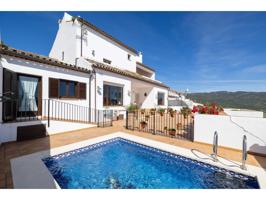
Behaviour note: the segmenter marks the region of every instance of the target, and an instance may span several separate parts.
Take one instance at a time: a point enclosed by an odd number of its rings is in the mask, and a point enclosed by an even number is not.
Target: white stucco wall
[[[156,108],[160,107],[165,108],[168,106],[167,96],[168,98],[168,90],[163,88],[160,88],[156,86],[152,86],[154,87],[148,87],[138,88],[137,92],[139,93],[139,101],[142,102],[141,108]],[[165,94],[164,97],[164,106],[159,106],[158,103],[158,92],[161,92]],[[145,97],[144,93],[145,94],[146,92],[147,96]]]
[[[75,59],[81,55],[78,55],[79,52],[77,44],[77,41],[80,41],[80,38],[78,38],[77,33],[79,25],[71,21],[71,17],[66,14],[63,18],[61,23],[59,23],[59,27],[53,45],[49,54],[49,57],[55,58],[64,62],[66,62],[70,64],[75,64]],[[62,60],[62,52],[64,52],[64,60]]]
[[[250,117],[264,118],[263,117],[263,112],[261,111],[246,110],[236,109],[224,109],[224,112],[231,116]]]
[[[131,71],[136,72],[136,61],[142,62],[142,54],[136,54],[121,46],[112,40],[111,40],[95,31],[85,25],[82,25],[83,32],[87,33],[83,35],[82,50],[82,57],[92,59],[103,63],[103,58],[107,59],[112,61],[111,65],[122,69],[126,69]],[[76,20],[73,23],[71,20],[71,16],[65,13],[65,14],[59,25],[59,28],[52,48],[50,52],[49,56],[61,60],[63,50],[65,55],[65,61],[75,64],[75,58],[81,57],[81,23]],[[128,59],[128,54],[132,55],[129,61]],[[95,53],[95,57],[92,54],[93,49]]]
[[[60,99],[60,102],[61,101],[82,106],[89,106],[89,75],[85,73],[75,71],[49,65],[42,64],[12,57],[7,56],[3,56],[2,63],[3,67],[12,71],[19,73],[31,75],[40,76],[42,79],[42,99],[48,99],[49,97],[49,78],[53,78],[70,80],[75,81],[82,82],[87,84],[86,91],[87,95],[87,99],[85,100],[70,100]]]
[[[222,146],[242,150],[242,143],[243,135],[247,136],[248,151],[264,154],[266,154],[266,118],[242,117],[237,117],[218,115],[211,115],[195,114],[194,133],[194,141],[212,144],[214,132],[217,131],[219,139],[219,146]]]
[[[125,108],[129,105],[130,105],[131,100],[131,96],[129,95],[131,91],[131,80],[123,76],[108,72],[101,70],[97,70],[96,80],[97,82],[97,106],[98,110],[100,108],[116,110],[125,110]],[[123,106],[107,106],[109,107],[103,106],[103,87],[104,83],[106,83],[112,85],[116,85],[122,87],[123,87]]]

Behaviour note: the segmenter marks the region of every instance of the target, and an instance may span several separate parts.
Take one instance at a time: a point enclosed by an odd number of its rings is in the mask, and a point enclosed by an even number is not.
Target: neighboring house
[[[192,110],[193,106],[196,106],[201,104],[198,104],[189,99],[187,99],[185,94],[181,92],[178,92],[172,89],[170,89],[168,93],[168,107],[176,110],[180,110],[184,107],[188,107]]]
[[[15,128],[23,124],[18,122],[12,127],[11,123],[4,123],[18,121],[17,118],[21,116],[44,115],[47,111],[45,99],[51,99],[57,102],[62,102],[72,105],[72,110],[64,108],[61,104],[56,111],[53,104],[49,113],[57,112],[61,114],[70,116],[72,112],[78,113],[83,115],[83,121],[87,120],[87,116],[82,112],[73,111],[73,104],[89,112],[89,121],[92,122],[96,115],[96,110],[114,110],[116,115],[117,113],[125,115],[125,108],[131,104],[136,104],[141,108],[168,107],[168,86],[155,79],[155,72],[152,68],[142,64],[142,54],[111,36],[80,17],[73,17],[65,13],[63,19],[59,21],[59,28],[49,56],[44,56],[12,48],[0,43],[0,77],[3,77],[0,82],[0,96],[4,95],[13,99],[15,99],[16,103],[10,101],[5,103],[0,102],[0,132],[7,134],[12,130],[16,134]],[[4,142],[14,140],[14,136],[5,138]],[[64,119],[65,116],[59,116]]]

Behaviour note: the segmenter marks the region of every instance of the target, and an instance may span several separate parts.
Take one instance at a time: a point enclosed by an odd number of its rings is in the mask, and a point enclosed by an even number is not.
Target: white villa
[[[168,95],[169,87],[155,78],[155,70],[142,63],[142,54],[118,40],[89,22],[79,17],[74,17],[66,13],[59,22],[59,28],[52,47],[49,56],[44,56],[33,53],[20,50],[1,44],[0,49],[0,77],[3,77],[0,82],[0,93],[4,96],[19,100],[15,103],[4,103],[0,102],[0,142],[13,141],[17,139],[17,130],[19,126],[31,125],[37,122],[18,122],[17,118],[29,117],[33,112],[38,115],[46,115],[47,109],[44,100],[51,99],[57,102],[63,102],[75,106],[75,105],[89,109],[91,121],[95,118],[96,110],[113,110],[116,115],[123,117],[127,106],[131,104],[135,104],[140,108],[145,108],[168,107]],[[61,117],[66,114],[66,109],[60,104],[58,104],[59,110]],[[49,112],[57,112],[53,107]],[[61,129],[56,128],[55,132],[61,132]],[[61,123],[59,127],[65,127]],[[83,119],[87,118],[84,113]]]

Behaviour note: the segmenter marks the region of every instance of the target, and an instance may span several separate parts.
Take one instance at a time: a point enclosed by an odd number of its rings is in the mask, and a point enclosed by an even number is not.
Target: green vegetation
[[[262,111],[264,112],[264,117],[266,117],[266,92],[248,92],[240,91],[236,92],[218,91],[219,92],[201,93],[194,93],[188,94],[188,98],[189,98],[194,101],[200,103],[217,103],[224,107],[225,108],[232,108],[249,109],[253,110]]]
[[[132,112],[138,109],[138,106],[133,104],[130,104],[127,108],[128,113],[129,112]]]

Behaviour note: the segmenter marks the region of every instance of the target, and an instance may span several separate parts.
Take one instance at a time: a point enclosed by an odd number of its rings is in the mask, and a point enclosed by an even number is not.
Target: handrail
[[[243,136],[242,147],[242,162],[241,169],[245,170],[247,169],[246,167],[247,153],[247,139],[246,135]]]
[[[214,132],[213,145],[213,153],[211,155],[213,159],[214,162],[217,162],[218,160],[217,156],[218,148],[218,135],[217,131]]]

